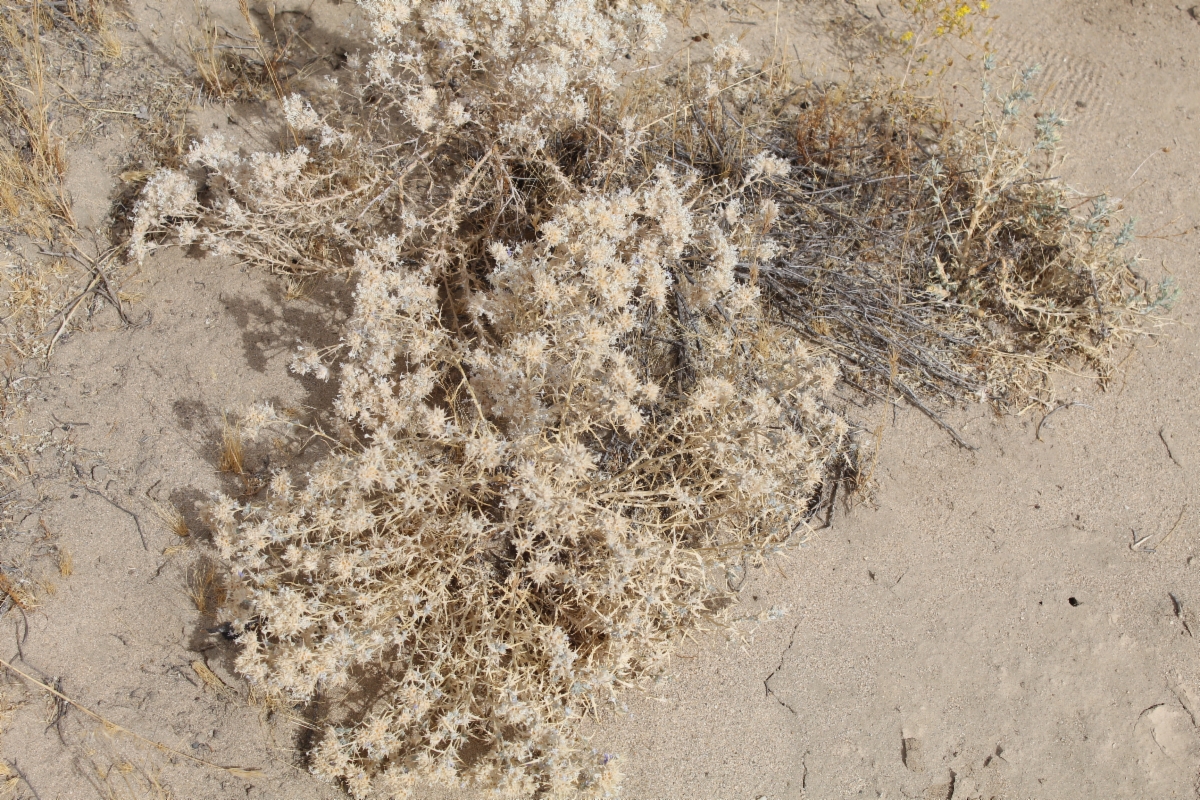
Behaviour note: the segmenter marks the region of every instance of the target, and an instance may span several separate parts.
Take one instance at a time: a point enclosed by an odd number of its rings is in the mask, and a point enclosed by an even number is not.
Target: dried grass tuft
[[[29,580],[14,580],[4,573],[0,572],[0,590],[12,604],[24,611],[28,611],[36,608],[36,600],[34,594],[28,587]]]
[[[223,418],[219,451],[217,463],[219,471],[232,475],[240,477],[246,475],[245,464],[245,442],[241,428],[235,423],[231,423],[227,418]]]
[[[150,505],[153,512],[166,529],[181,539],[187,539],[190,535],[189,527],[186,519],[177,507],[170,503],[161,503],[150,500]]]
[[[0,220],[36,238],[49,239],[59,225],[74,229],[75,223],[63,184],[67,168],[65,131],[56,128],[50,106],[62,96],[51,84],[59,85],[49,74],[50,64],[43,41],[64,31],[94,39],[107,59],[119,58],[121,45],[109,28],[109,6],[102,0],[59,2],[32,1],[6,3],[0,10],[0,216]]]
[[[0,197],[0,210],[11,224],[19,225],[30,236],[49,238],[53,225],[59,223],[75,226],[63,184],[67,165],[62,134],[55,131],[50,112],[52,97],[48,87],[47,62],[42,44],[43,28],[53,24],[53,13],[46,7],[36,2],[26,7],[6,5],[0,12],[0,53],[4,65],[0,69],[0,130]]]
[[[189,597],[201,616],[209,616],[213,614],[225,604],[230,594],[225,570],[208,558],[201,558],[196,565],[188,569],[185,580]]]
[[[74,565],[73,554],[69,548],[61,545],[57,546],[56,559],[60,575],[65,578],[70,577],[73,573]]]
[[[223,101],[261,100],[271,96],[281,100],[291,79],[303,75],[313,59],[300,57],[312,49],[291,20],[301,14],[277,14],[275,5],[268,5],[264,12],[253,9],[243,0],[239,0],[238,7],[250,38],[224,30],[214,23],[205,10],[198,24],[198,35],[191,40],[189,48],[192,61],[205,94],[212,99]]]
[[[190,41],[189,52],[198,77],[206,95],[214,101],[244,101],[262,99],[273,94],[272,76],[285,59],[284,53],[278,51],[270,52],[256,48],[247,48],[231,37],[222,34],[215,23],[205,16],[198,27],[198,35]]]

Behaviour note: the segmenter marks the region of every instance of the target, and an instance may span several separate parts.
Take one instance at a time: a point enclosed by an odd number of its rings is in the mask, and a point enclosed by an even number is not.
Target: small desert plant
[[[210,616],[217,612],[227,600],[228,588],[225,570],[211,559],[202,557],[193,567],[189,568],[186,574],[186,583],[188,595],[198,612],[203,616]]]
[[[72,576],[74,569],[74,560],[72,551],[65,546],[60,545],[56,549],[56,559],[60,575],[65,578]]]
[[[15,569],[4,568],[5,571],[0,571],[0,593],[3,593],[5,604],[10,603],[23,610],[30,610],[36,607],[36,599],[32,591],[29,587],[30,582],[27,578],[14,577],[18,574]]]
[[[588,751],[577,735],[581,716],[614,705],[619,689],[661,672],[678,637],[720,616],[739,570],[802,539],[824,488],[855,467],[851,428],[825,404],[840,371],[866,392],[898,391],[916,405],[935,395],[1012,404],[1035,395],[1046,365],[1079,354],[1098,364],[1154,295],[1117,250],[1127,236],[1106,234],[1107,209],[1076,220],[1067,190],[1047,177],[1057,120],[1042,116],[1027,146],[1015,144],[1023,80],[970,127],[957,125],[898,84],[794,85],[782,63],[753,70],[736,42],[718,43],[704,68],[652,80],[633,70],[665,32],[654,7],[572,0],[530,3],[369,1],[375,50],[343,83],[322,82],[282,103],[290,149],[246,155],[216,136],[194,144],[185,170],[160,170],[149,180],[135,215],[130,253],[140,260],[162,242],[194,243],[295,276],[343,271],[357,281],[353,310],[337,347],[299,351],[296,372],[338,382],[339,439],[301,481],[278,470],[263,500],[218,499],[212,510],[216,547],[233,568],[241,671],[258,691],[288,702],[334,699],[311,768],[361,796],[406,796],[418,780],[472,781],[511,796],[610,794],[619,775],[613,757]],[[291,424],[261,405],[238,423],[246,434]]]
[[[246,454],[244,437],[241,428],[235,423],[230,422],[228,418],[223,418],[218,459],[218,469],[222,472],[237,476],[244,476],[246,472],[245,467]]]
[[[149,504],[152,512],[168,531],[185,540],[190,536],[190,532],[187,520],[177,506],[170,502],[158,502],[150,499]]]

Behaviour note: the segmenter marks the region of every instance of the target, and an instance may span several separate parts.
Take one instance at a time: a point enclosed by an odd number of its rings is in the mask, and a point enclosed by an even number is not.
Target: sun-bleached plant
[[[186,172],[163,170],[150,179],[134,218],[131,255],[143,259],[163,237],[291,273],[348,270],[356,281],[354,308],[337,347],[299,351],[294,371],[339,382],[335,408],[348,438],[299,480],[279,471],[261,503],[219,499],[212,511],[216,547],[232,567],[240,604],[231,623],[244,647],[236,666],[259,690],[294,703],[347,695],[366,682],[376,687],[370,699],[331,715],[310,760],[314,773],[343,783],[354,796],[403,796],[421,781],[470,782],[508,796],[609,796],[620,782],[616,757],[591,751],[577,736],[584,714],[615,706],[619,689],[663,672],[678,636],[720,616],[738,571],[804,538],[813,498],[832,464],[847,459],[848,426],[824,405],[838,368],[773,319],[754,283],[738,276],[779,253],[770,236],[779,208],[754,188],[788,171],[786,160],[761,151],[716,185],[691,170],[645,158],[641,133],[630,118],[610,134],[594,124],[614,114],[617,81],[610,62],[661,37],[662,23],[654,9],[566,0],[557,3],[369,4],[377,45],[365,68],[376,103],[347,117],[316,110],[309,98],[287,97],[283,116],[295,145],[283,153],[240,153],[216,136],[192,146]],[[262,406],[240,421],[241,432],[286,424]],[[734,81],[736,48],[729,46],[714,80]]]
[[[928,103],[896,87],[794,88],[781,64],[753,70],[736,41],[718,42],[707,65],[652,81],[616,65],[635,65],[663,39],[662,16],[653,6],[576,0],[367,1],[374,48],[339,84],[330,78],[282,101],[282,151],[246,154],[216,136],[193,144],[183,169],[153,175],[136,209],[129,253],[140,260],[162,243],[194,245],[292,275],[341,272],[355,280],[354,306],[335,347],[299,349],[295,372],[338,384],[330,451],[302,476],[277,471],[264,497],[214,503],[214,542],[233,570],[230,629],[239,633],[238,670],[260,691],[286,702],[323,702],[323,731],[310,755],[311,769],[359,796],[407,796],[420,782],[469,783],[505,796],[611,796],[620,780],[615,757],[591,751],[578,735],[583,716],[616,705],[619,690],[662,673],[677,639],[705,623],[720,623],[744,568],[803,539],[810,518],[855,464],[849,426],[826,405],[839,374],[867,392],[896,390],[916,406],[931,393],[1013,402],[1034,393],[1014,379],[1016,358],[1035,365],[1076,352],[1100,360],[1142,296],[1102,230],[1108,217],[1074,221],[1061,187],[1036,176],[1030,154],[1057,134],[1045,117],[1032,150],[1015,148],[993,119],[955,130]],[[241,433],[291,424],[265,405],[239,420]]]
[[[460,223],[459,204],[476,200],[490,180],[510,184],[533,166],[551,174],[561,170],[554,157],[558,137],[593,126],[599,108],[612,106],[619,79],[611,63],[629,52],[653,50],[666,34],[661,14],[654,5],[568,0],[523,2],[413,2],[370,0],[361,4],[370,13],[373,51],[349,87],[326,83],[283,99],[284,117],[293,146],[288,152],[242,155],[217,134],[193,145],[186,166],[204,171],[203,189],[210,195],[202,207],[195,193],[201,188],[185,172],[163,170],[153,176],[134,215],[130,254],[140,262],[169,228],[181,244],[199,243],[215,254],[242,256],[292,274],[348,268],[355,252],[414,212],[426,215],[441,202],[443,235]],[[478,157],[481,142],[489,155],[486,173],[466,166]],[[347,88],[358,101],[346,107]]]
[[[311,159],[308,148],[300,146],[284,154],[259,152],[244,157],[221,136],[216,134],[192,146],[185,157],[185,166],[206,171],[205,187],[211,196],[206,206],[200,204],[197,185],[184,171],[160,170],[150,177],[136,208],[131,234],[130,254],[140,262],[155,248],[155,235],[170,227],[181,246],[197,244],[216,255],[248,258],[273,269],[301,275],[343,266],[355,250],[368,246],[360,231],[345,223],[346,210],[364,202],[362,198],[374,188],[378,178],[363,180],[343,170],[329,170],[329,163]]]
[[[260,633],[249,634],[237,668],[255,683],[294,702],[346,688],[363,669],[387,684],[355,723],[328,728],[312,759],[317,774],[345,780],[354,796],[368,796],[372,778],[395,794],[418,778],[453,780],[465,766],[471,779],[511,795],[603,793],[614,785],[615,760],[588,752],[574,735],[584,713],[615,703],[617,689],[663,669],[673,638],[711,616],[713,602],[729,594],[726,569],[786,546],[805,531],[805,509],[830,457],[841,449],[848,427],[819,402],[837,376],[834,367],[764,318],[756,291],[732,279],[734,251],[719,228],[700,229],[674,178],[664,169],[642,191],[590,196],[565,206],[522,248],[495,243],[490,287],[472,298],[470,314],[482,333],[468,342],[440,324],[438,289],[431,273],[403,262],[400,238],[383,240],[357,258],[359,285],[341,356],[337,408],[367,439],[363,450],[336,453],[314,468],[301,488],[280,472],[265,505],[243,510],[226,500],[218,507],[216,543],[245,582],[249,603],[240,620],[261,619]],[[687,330],[665,309],[676,302],[675,276],[694,271],[685,299],[691,311]],[[679,338],[687,338],[694,381],[679,378]],[[297,358],[301,373],[323,369],[311,351]],[[708,254],[695,269],[679,264],[691,247]],[[464,759],[466,749],[483,745],[485,755]]]

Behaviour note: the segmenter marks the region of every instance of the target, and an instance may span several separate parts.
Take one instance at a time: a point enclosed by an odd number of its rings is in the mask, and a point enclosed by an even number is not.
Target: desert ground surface
[[[1200,8],[1126,0],[996,0],[987,40],[1011,64],[1041,63],[1044,104],[1066,115],[1064,176],[1084,194],[1110,193],[1138,220],[1136,245],[1148,274],[1174,276],[1182,293],[1170,325],[1126,351],[1115,379],[1101,390],[1090,377],[1061,371],[1055,379],[1069,404],[1046,419],[1040,411],[1004,417],[981,405],[946,413],[977,451],[964,451],[915,410],[874,405],[856,412],[885,429],[872,497],[845,511],[802,550],[751,575],[741,594],[749,609],[787,608],[787,616],[735,640],[713,631],[685,643],[674,663],[675,677],[646,693],[629,693],[626,711],[589,724],[594,746],[620,754],[630,800],[788,800],[796,798],[1189,798],[1200,795],[1200,160]],[[8,797],[337,798],[345,795],[307,774],[297,755],[303,729],[253,703],[203,594],[208,561],[199,506],[225,480],[216,470],[224,411],[269,398],[282,408],[329,405],[331,387],[289,375],[286,364],[298,339],[320,344],[346,306],[349,287],[336,281],[314,284],[297,299],[280,278],[176,250],[160,252],[122,280],[136,324],[126,326],[107,308],[60,341],[12,425],[36,444],[6,536],[5,554],[42,576],[36,607],[9,609],[0,622],[0,657],[117,724],[186,755],[161,752],[8,675],[0,755],[9,768]],[[751,30],[750,42],[778,32],[817,73],[901,13],[892,3],[787,1],[778,8],[702,6],[688,20],[694,31]],[[191,3],[132,1],[114,29],[124,48],[118,67],[145,76],[187,71],[185,47],[200,13]],[[128,130],[116,121],[74,145],[68,184],[81,230],[100,226],[120,196]],[[352,47],[362,26],[352,6],[315,0],[277,6],[276,14],[295,12],[318,56]],[[253,104],[201,104],[189,113],[190,131],[223,130],[252,143],[260,120]],[[171,530],[168,507],[182,511],[194,545]],[[236,29],[236,4],[211,8],[211,18]],[[956,67],[967,92],[979,76]]]

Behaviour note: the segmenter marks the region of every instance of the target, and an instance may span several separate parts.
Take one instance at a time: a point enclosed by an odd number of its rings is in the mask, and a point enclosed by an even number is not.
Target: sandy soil
[[[981,406],[951,413],[977,452],[960,450],[916,412],[874,407],[862,413],[887,424],[874,501],[853,509],[793,558],[753,575],[743,592],[750,607],[787,606],[790,616],[735,644],[714,635],[687,644],[676,661],[677,677],[649,695],[630,695],[627,714],[593,725],[594,745],[623,754],[628,798],[1048,798],[1180,798],[1200,795],[1200,344],[1196,299],[1200,294],[1200,9],[1120,0],[997,0],[993,43],[1007,61],[1044,64],[1048,102],[1069,116],[1064,174],[1081,191],[1110,191],[1139,219],[1139,246],[1149,273],[1171,273],[1183,291],[1175,326],[1131,352],[1115,382],[1102,393],[1085,376],[1060,375],[1064,396],[1078,403],[1043,421],[1039,413],[1000,419]],[[16,797],[334,798],[342,795],[294,766],[300,729],[247,702],[246,686],[229,669],[234,651],[190,598],[204,548],[185,544],[155,513],[169,504],[183,510],[196,537],[203,537],[196,504],[222,483],[215,468],[224,410],[269,397],[282,406],[322,407],[329,389],[287,375],[285,365],[296,339],[319,342],[347,288],[334,282],[310,287],[308,299],[287,299],[279,282],[243,268],[173,252],[154,257],[125,287],[143,294],[135,309],[145,323],[131,330],[106,317],[62,342],[22,424],[46,439],[37,464],[39,501],[9,537],[30,550],[48,535],[74,566],[36,610],[0,620],[0,655],[115,722],[201,760],[262,770],[251,779],[153,750],[11,684],[0,752],[17,775]],[[814,64],[837,59],[825,22],[836,12],[869,31],[894,5],[783,3],[780,28]],[[73,156],[71,186],[82,225],[96,225],[118,192],[119,142],[94,142]],[[133,1],[126,48],[171,64],[194,16],[193,9]],[[198,110],[193,125],[254,139],[254,108]],[[354,39],[347,8],[320,0],[303,9],[332,42]],[[205,682],[194,663],[209,667],[220,683]],[[772,26],[775,11],[743,18]],[[713,6],[709,23],[729,15]]]

